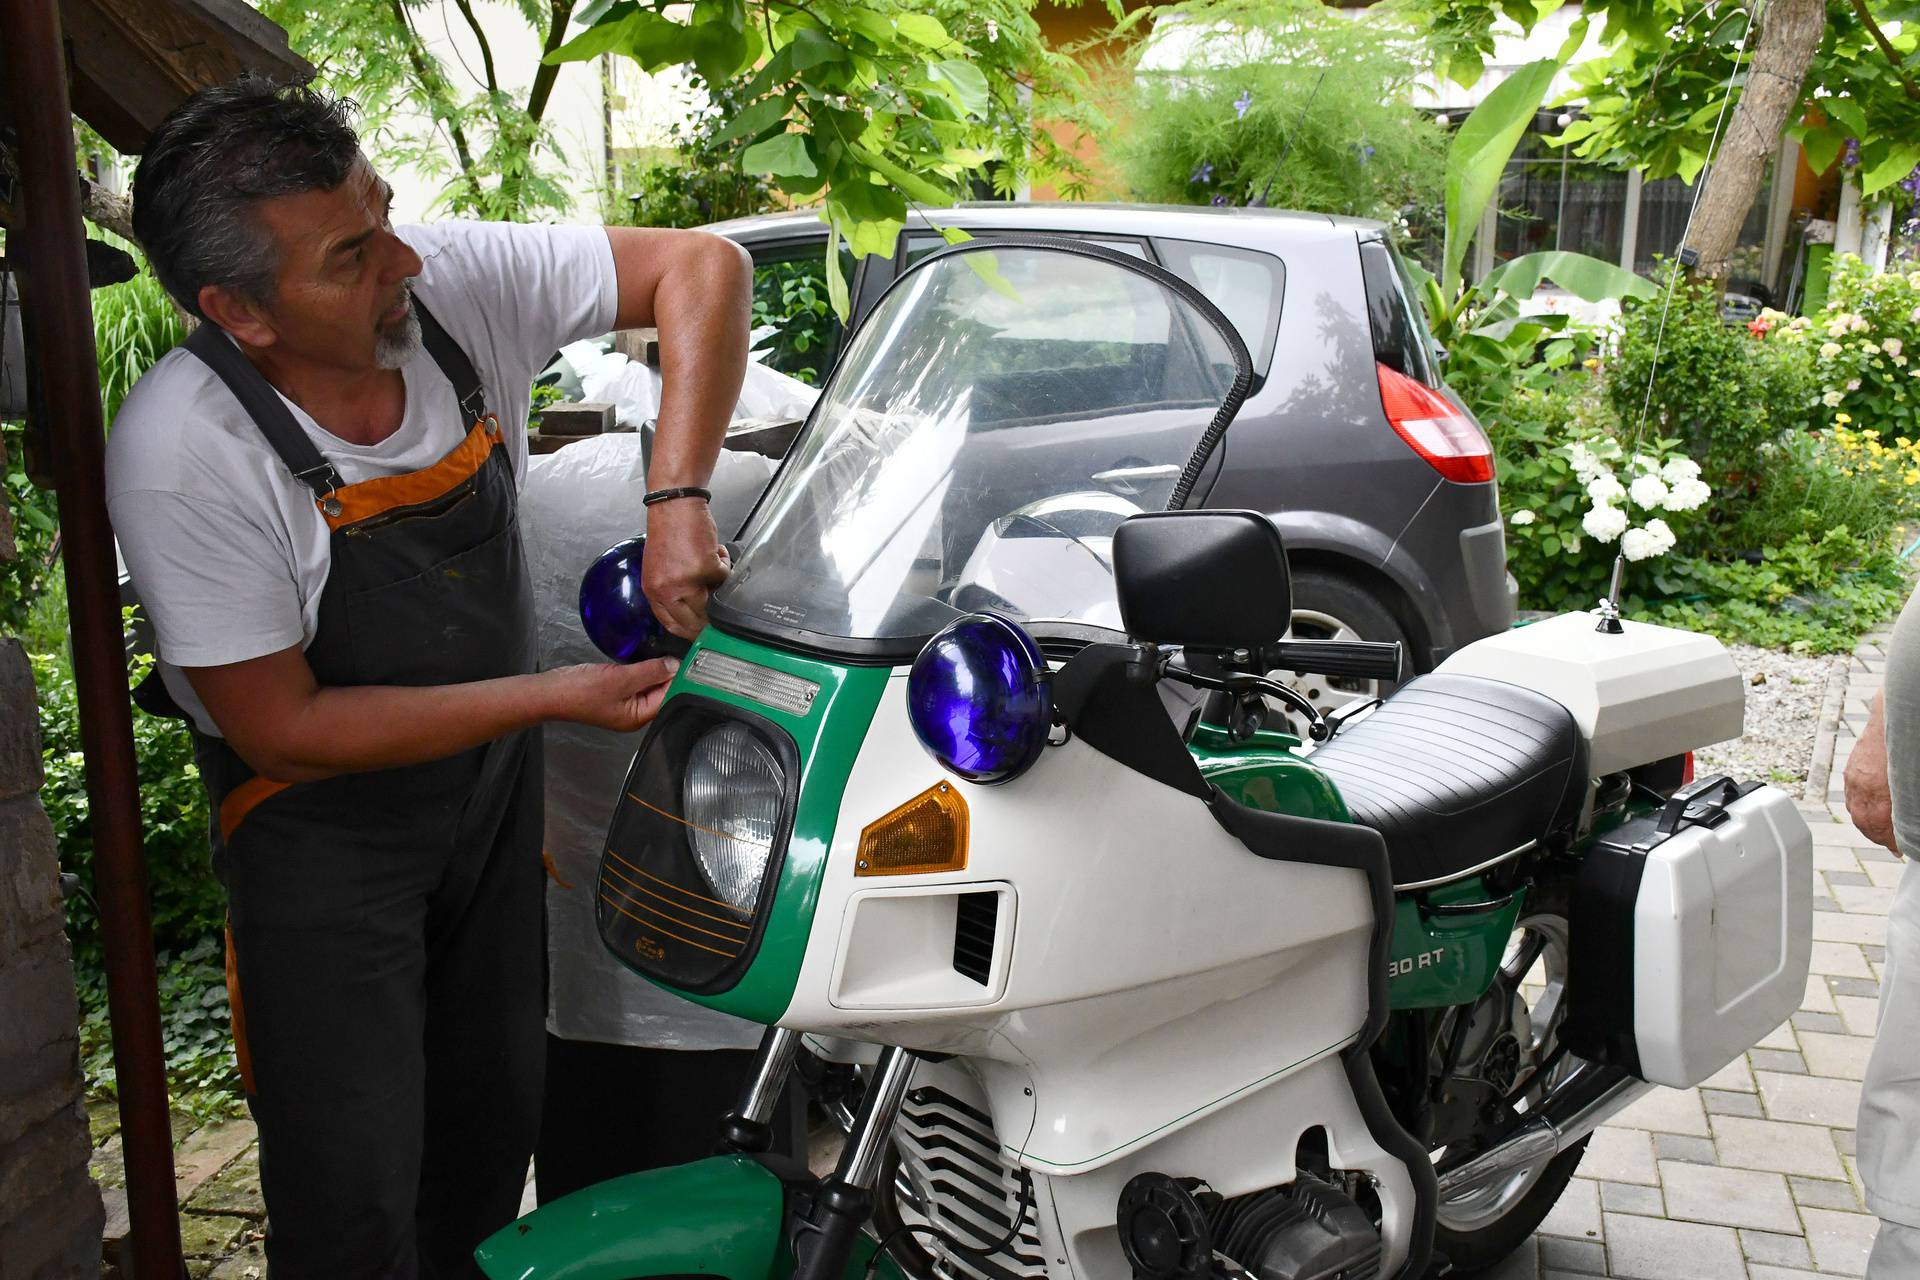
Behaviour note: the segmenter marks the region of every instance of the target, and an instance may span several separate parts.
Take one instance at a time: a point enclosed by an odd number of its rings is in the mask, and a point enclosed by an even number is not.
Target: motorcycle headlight
[[[776,840],[784,799],[782,772],[773,754],[744,724],[724,723],[706,732],[695,744],[688,762],[684,787],[686,821],[694,854],[707,881],[722,900],[741,911],[751,911]]]
[[[1048,670],[1038,646],[1022,627],[1004,617],[984,612],[958,618],[931,639],[916,658],[909,675],[907,693],[911,725],[921,743],[938,762],[968,781],[999,784],[1019,776],[1036,762],[1046,744],[1053,720]]]
[[[608,833],[596,887],[596,920],[602,938],[619,957],[651,979],[694,994],[714,994],[732,989],[751,964],[767,921],[790,834],[800,777],[796,748],[790,735],[760,716],[695,694],[681,693],[668,702],[635,755]]]

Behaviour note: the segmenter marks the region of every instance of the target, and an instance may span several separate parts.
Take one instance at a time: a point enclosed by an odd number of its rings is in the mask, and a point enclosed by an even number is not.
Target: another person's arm
[[[1885,696],[1883,692],[1875,697],[1868,721],[1849,758],[1844,774],[1845,795],[1849,815],[1856,827],[1870,839],[1900,855],[1893,824],[1889,763],[1885,734]]]
[[[444,758],[506,734],[551,720],[567,720],[620,731],[635,730],[653,719],[676,667],[672,659],[630,665],[588,664],[470,683],[426,687],[318,685],[299,645],[265,656],[220,666],[185,668],[183,672],[227,742],[261,775],[283,782],[307,781],[349,772],[396,767]]]
[[[647,483],[649,490],[708,486],[743,382],[748,347],[752,289],[752,262],[743,249],[722,237],[703,232],[608,227],[615,266],[618,328],[656,327],[659,331],[662,387]],[[657,503],[646,512],[648,537],[644,589],[662,623],[676,635],[692,640],[704,625],[707,596],[724,580],[729,566],[707,504],[693,497]]]

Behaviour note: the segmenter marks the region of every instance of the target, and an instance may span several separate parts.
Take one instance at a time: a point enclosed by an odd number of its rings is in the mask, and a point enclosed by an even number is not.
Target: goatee
[[[402,319],[389,326],[377,329],[374,361],[378,368],[390,370],[402,368],[419,350],[422,342],[421,324],[409,289],[405,295],[406,310]]]

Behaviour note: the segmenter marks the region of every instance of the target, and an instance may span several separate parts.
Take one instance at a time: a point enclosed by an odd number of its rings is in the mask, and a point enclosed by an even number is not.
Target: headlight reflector
[[[909,674],[907,693],[911,724],[921,743],[938,762],[963,778],[978,783],[1008,782],[1032,767],[1044,748],[1053,722],[1048,669],[1037,645],[1024,629],[1005,617],[985,612],[960,617],[932,638],[917,657]]]
[[[707,731],[695,743],[688,760],[684,785],[684,802],[689,841],[702,872],[720,899],[742,911],[752,911],[777,836],[784,798],[781,767],[771,751],[743,724],[727,721]]]

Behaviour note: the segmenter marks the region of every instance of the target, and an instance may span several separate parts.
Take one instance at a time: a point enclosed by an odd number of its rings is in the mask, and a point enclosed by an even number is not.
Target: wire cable
[[[1722,132],[1732,100],[1734,83],[1744,66],[1752,63],[1749,41],[1768,0],[1759,0],[1748,12],[1747,25],[1737,46],[1737,54],[1732,60],[1720,108],[1709,143],[1708,158],[1695,184],[1687,218],[1680,237],[1680,247],[1686,247],[1702,196],[1716,166],[1718,148],[1723,140]],[[1643,439],[1663,347],[1664,333],[1680,272],[1677,266],[1670,272],[1665,293],[1641,412],[1635,425],[1632,446],[1636,450]]]

